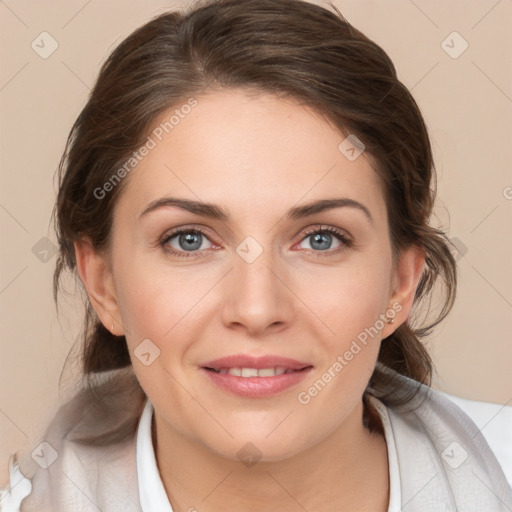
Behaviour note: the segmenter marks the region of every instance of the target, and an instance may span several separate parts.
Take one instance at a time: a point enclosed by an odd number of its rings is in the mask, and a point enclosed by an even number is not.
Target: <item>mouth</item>
[[[241,355],[234,355],[208,362],[199,367],[208,378],[209,382],[214,384],[216,389],[237,396],[247,398],[260,398],[273,396],[295,386],[304,379],[309,372],[313,370],[313,365],[292,359],[275,356],[264,356],[256,357]]]
[[[231,367],[217,368],[204,367],[205,370],[217,373],[217,374],[228,375],[245,378],[262,377],[273,377],[285,374],[297,373],[312,368],[312,364],[299,369],[293,369],[282,367],[259,368],[237,367]]]

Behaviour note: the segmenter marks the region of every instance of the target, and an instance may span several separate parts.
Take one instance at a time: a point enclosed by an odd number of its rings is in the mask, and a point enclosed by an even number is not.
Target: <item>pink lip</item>
[[[201,369],[216,386],[230,393],[247,398],[259,398],[268,397],[279,393],[299,383],[313,369],[312,365],[292,359],[275,356],[254,357],[242,355],[234,355],[205,363]],[[277,367],[284,368],[291,372],[269,377],[241,377],[228,374],[217,373],[207,368],[217,369],[226,368],[253,368],[260,369]]]
[[[259,369],[281,367],[292,370],[299,370],[312,365],[309,363],[283,357],[270,355],[257,357],[249,356],[241,354],[236,354],[204,363],[200,367],[207,368],[212,368],[218,370],[222,368],[252,368]]]

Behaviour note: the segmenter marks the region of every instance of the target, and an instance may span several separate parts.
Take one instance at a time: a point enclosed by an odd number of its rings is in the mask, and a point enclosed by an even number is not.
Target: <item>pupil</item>
[[[179,240],[181,247],[188,251],[197,249],[201,246],[200,233],[187,233],[181,235]]]
[[[312,247],[321,250],[325,250],[329,248],[331,240],[331,235],[327,233],[318,233],[313,236]]]

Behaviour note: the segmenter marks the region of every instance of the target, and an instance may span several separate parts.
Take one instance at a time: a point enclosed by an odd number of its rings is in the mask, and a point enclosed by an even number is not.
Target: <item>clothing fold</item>
[[[131,369],[121,369],[100,377],[92,393],[84,390],[59,409],[35,452],[18,454],[16,467],[26,479],[16,479],[16,487],[31,482],[31,491],[22,501],[19,510],[25,512],[151,512],[141,504],[141,496],[145,496],[145,489],[141,489],[140,461],[141,439],[138,429],[141,416],[150,404]],[[512,512],[512,490],[496,457],[479,428],[466,413],[441,393],[387,369],[390,379],[390,390],[411,395],[412,399],[406,405],[392,405],[393,400],[386,401],[382,396],[369,396],[369,401],[385,422],[389,461],[397,461],[399,482],[389,483],[400,495],[388,512],[396,512],[396,508],[404,512]],[[8,498],[0,500],[0,509],[9,512],[5,504],[10,502]],[[173,510],[161,491],[159,499],[167,501],[162,508]],[[153,454],[150,465],[154,467],[156,478],[160,479]],[[146,426],[140,431],[150,439],[151,429]],[[391,454],[390,439],[394,441]]]

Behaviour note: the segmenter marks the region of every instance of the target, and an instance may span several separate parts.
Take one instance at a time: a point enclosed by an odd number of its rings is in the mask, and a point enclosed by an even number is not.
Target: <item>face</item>
[[[111,311],[125,335],[137,377],[154,406],[157,427],[234,461],[245,442],[253,442],[265,460],[279,460],[315,446],[351,422],[360,422],[362,395],[375,366],[381,339],[397,327],[382,321],[387,313],[394,317],[400,307],[392,303],[395,278],[383,188],[365,153],[351,161],[338,147],[346,137],[319,115],[298,103],[264,94],[256,96],[237,89],[196,96],[197,104],[169,132],[153,131],[154,146],[130,174],[115,209],[112,236],[111,281],[117,309]],[[186,201],[208,203],[216,208],[186,206]],[[170,118],[170,110],[154,126]]]

